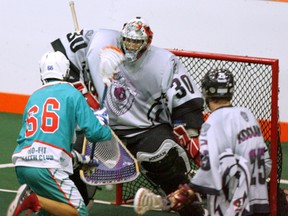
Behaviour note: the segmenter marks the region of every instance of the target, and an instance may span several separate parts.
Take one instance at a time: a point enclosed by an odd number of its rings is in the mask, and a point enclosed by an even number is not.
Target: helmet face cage
[[[234,84],[235,86],[233,75],[229,70],[225,69],[214,69],[207,72],[202,80],[202,85],[201,87],[203,96],[206,98],[224,98],[228,100],[231,100],[234,92]]]
[[[140,58],[144,51],[148,48],[152,41],[153,36],[153,32],[151,31],[149,26],[146,21],[139,17],[136,17],[136,19],[131,19],[128,23],[124,24],[121,35],[121,46],[125,54],[125,57],[131,62],[135,61]]]
[[[58,51],[54,52],[48,52],[43,55],[41,59],[39,64],[40,68],[40,72],[41,80],[43,83],[47,83],[47,79],[51,79],[66,80],[69,76],[69,68],[70,64],[68,60],[63,53],[62,53]]]

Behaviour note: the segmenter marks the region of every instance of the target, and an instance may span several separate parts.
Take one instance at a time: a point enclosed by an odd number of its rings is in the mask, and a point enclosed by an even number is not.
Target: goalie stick
[[[125,146],[113,131],[112,129],[112,139],[107,141],[99,142],[95,143],[95,149],[93,154],[93,158],[97,158],[99,161],[99,166],[94,168],[93,170],[85,169],[80,170],[80,176],[83,181],[87,184],[92,185],[98,185],[115,184],[128,182],[136,179],[139,175],[139,169],[137,161],[126,148]],[[82,154],[87,155],[91,155],[92,149],[92,143],[85,139],[82,151]]]
[[[84,139],[82,149],[82,154],[88,156],[92,159],[96,158],[99,162],[98,168],[85,166],[80,171],[80,176],[83,181],[87,184],[92,185],[100,185],[116,183],[122,183],[126,182],[131,181],[137,178],[139,174],[139,170],[138,166],[137,161],[130,153],[125,146],[113,131],[111,129],[112,135],[112,139],[107,141],[100,142],[94,143],[89,142],[84,136]],[[85,85],[81,81],[73,83],[74,87],[76,88],[85,96],[86,100],[90,107],[99,107],[99,102],[93,97],[89,93]]]
[[[104,104],[107,93],[108,86],[105,84],[105,86],[101,102],[100,107],[101,110],[104,106]],[[92,146],[91,152],[90,155],[90,159],[93,159],[96,146],[95,145],[97,144],[93,143]]]
[[[79,32],[79,26],[77,17],[75,7],[74,1],[70,1],[69,4],[73,20],[74,26],[75,31],[78,32]],[[107,87],[108,89],[107,85],[105,85],[104,94],[103,92],[102,100],[100,105],[100,109],[102,109],[104,106],[104,101],[106,97],[107,91]],[[94,152],[95,148],[95,144],[93,144],[91,153],[90,158],[93,159]],[[90,91],[90,89],[88,85],[89,91],[91,93],[90,95],[92,95],[92,93]],[[94,106],[93,108],[95,109]]]
[[[92,143],[90,142],[84,137],[82,152],[83,155],[88,155],[92,159],[96,158],[100,162],[96,169],[96,167],[84,167],[80,171],[80,177],[86,184],[93,185],[100,185],[122,183],[134,180],[139,176],[139,169],[137,161],[133,156],[126,148],[125,146],[111,128],[112,135],[112,139],[107,141]],[[87,102],[90,106],[95,105],[99,106],[99,102],[92,97],[87,97],[91,94],[87,94],[87,90],[84,84],[78,81],[76,86],[74,82],[74,87],[78,89],[82,94],[86,95]],[[101,105],[103,108],[104,102],[103,98],[105,98],[107,91],[104,91]]]
[[[131,181],[137,178],[139,174],[139,169],[137,161],[132,155],[126,148],[125,146],[113,131],[111,128],[112,135],[112,139],[108,141],[93,143],[89,142],[84,136],[84,138],[82,150],[82,154],[86,155],[90,155],[91,159],[95,158],[99,160],[99,166],[93,168],[84,166],[80,171],[80,177],[86,184],[93,185],[101,185],[121,183]],[[86,94],[86,99],[88,95],[89,96],[87,102],[91,102],[88,104],[95,109],[95,103],[97,103],[99,108],[99,103],[96,98],[92,97],[91,94],[88,94],[86,87],[80,82],[78,89],[79,90]],[[75,10],[74,1],[69,2],[73,19],[75,30],[77,32],[79,32],[79,28],[76,14]],[[101,101],[100,108],[101,110],[104,106],[105,100],[107,94],[108,86],[105,82],[105,85]],[[103,77],[108,76],[103,69],[101,73]],[[110,57],[107,53],[105,57]],[[112,53],[112,56],[116,53]]]
[[[76,32],[79,32],[79,27],[77,18],[76,14],[74,1],[70,1],[69,4],[71,11],[73,20],[74,26]]]

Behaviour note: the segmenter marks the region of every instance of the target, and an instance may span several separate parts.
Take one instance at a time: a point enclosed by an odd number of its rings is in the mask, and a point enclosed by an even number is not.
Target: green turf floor
[[[11,164],[11,156],[14,149],[16,145],[16,141],[20,127],[22,119],[22,115],[4,113],[0,113],[0,165],[7,164]],[[19,187],[13,167],[9,167],[7,168],[0,168],[0,206],[3,208],[0,208],[0,216],[5,216],[7,208],[9,204],[15,196],[15,192]],[[95,203],[95,204],[90,214],[92,216],[129,216],[136,215],[131,207],[126,207],[114,205]],[[97,200],[101,200],[109,202],[115,202],[115,189],[111,191],[106,190],[104,186],[101,186],[102,190],[98,190],[94,198]],[[282,179],[288,180],[288,143],[282,143],[283,160],[282,173]],[[168,213],[152,211],[144,215],[147,216],[178,215],[175,213]],[[281,188],[288,188],[288,184],[281,184]]]

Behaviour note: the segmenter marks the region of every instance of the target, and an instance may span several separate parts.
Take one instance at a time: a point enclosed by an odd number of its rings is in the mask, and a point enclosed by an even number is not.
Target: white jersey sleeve
[[[87,62],[87,54],[91,43],[95,35],[98,31],[82,29],[80,32],[73,32],[69,33],[62,37],[56,40],[51,43],[54,49],[54,50],[58,50],[64,53],[70,61],[70,66],[75,67],[77,67],[73,69],[76,69],[80,76],[80,80],[84,82],[84,72],[89,72],[89,66]]]
[[[173,55],[170,66],[171,74],[173,74],[173,79],[170,87],[167,93],[169,104],[170,109],[176,108],[185,103],[196,98],[201,98],[201,93],[198,88],[191,76],[188,74],[186,69],[176,56]]]

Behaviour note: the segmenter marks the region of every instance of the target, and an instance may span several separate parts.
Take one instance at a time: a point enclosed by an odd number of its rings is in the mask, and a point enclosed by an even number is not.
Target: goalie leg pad
[[[179,184],[182,184],[188,182],[188,178],[186,173],[190,171],[190,165],[189,160],[185,152],[177,143],[170,139],[165,139],[161,145],[154,153],[138,152],[137,155],[137,159],[140,165],[142,173],[155,183],[156,185],[160,185],[161,187],[167,194],[177,189]]]

